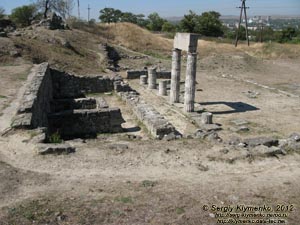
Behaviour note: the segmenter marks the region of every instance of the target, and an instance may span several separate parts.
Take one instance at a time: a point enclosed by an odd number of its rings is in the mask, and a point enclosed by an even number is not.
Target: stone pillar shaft
[[[164,81],[160,81],[159,84],[159,95],[162,96],[167,96],[167,85],[168,81],[162,80]]]
[[[148,88],[151,89],[156,89],[156,83],[157,77],[156,68],[149,68],[148,71]]]
[[[179,101],[180,87],[180,83],[181,65],[181,50],[177,49],[174,49],[173,51],[172,60],[172,64],[171,79],[171,83],[170,98],[170,102],[173,103],[178,103]]]
[[[209,112],[204,112],[203,114],[202,112],[201,119],[202,124],[213,124],[213,114]]]
[[[147,83],[147,76],[145,75],[141,75],[140,78],[140,84],[142,85],[146,85]]]
[[[195,93],[196,79],[197,58],[197,53],[188,53],[187,62],[186,78],[185,85],[185,91],[184,104],[184,108],[186,112],[193,112],[194,110]]]

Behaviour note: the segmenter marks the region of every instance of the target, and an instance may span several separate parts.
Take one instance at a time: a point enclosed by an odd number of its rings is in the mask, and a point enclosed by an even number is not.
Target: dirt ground
[[[181,225],[243,224],[241,221],[218,221],[218,214],[224,211],[224,207],[251,206],[271,207],[273,211],[262,212],[270,221],[266,223],[253,222],[244,224],[269,224],[284,220],[285,224],[296,225],[300,219],[300,154],[295,152],[282,156],[249,158],[247,152],[243,148],[229,149],[226,143],[232,136],[239,137],[273,136],[286,139],[292,132],[300,132],[299,103],[300,87],[299,73],[300,69],[299,58],[287,59],[260,59],[239,50],[220,54],[211,54],[198,59],[196,102],[198,107],[214,113],[214,121],[222,125],[223,129],[219,134],[225,142],[217,143],[192,139],[184,139],[172,141],[157,141],[152,139],[132,114],[131,109],[114,96],[104,96],[111,106],[119,106],[126,121],[123,127],[128,129],[126,133],[109,135],[103,134],[96,139],[87,140],[77,139],[68,142],[77,148],[74,154],[42,156],[37,154],[35,145],[29,141],[33,135],[29,132],[21,131],[0,137],[0,225],[41,224],[57,225],[98,224],[128,224],[140,225],[144,224]],[[4,129],[16,108],[14,102],[32,64],[24,61],[17,65],[0,65],[0,108],[2,129]],[[140,92],[142,97],[161,113],[183,133],[192,133],[197,129],[190,121],[182,110],[182,104],[170,105],[167,98],[158,97],[156,91],[149,91],[138,85],[138,81],[134,80],[129,83]],[[171,62],[168,58],[150,58],[131,61],[130,67],[140,68],[151,63],[160,63],[162,67],[170,68]],[[242,133],[232,131],[234,118],[247,120],[250,131]],[[119,64],[128,65],[128,59],[123,59]],[[134,134],[142,139],[131,139]],[[215,211],[214,205],[219,207],[220,211]],[[248,211],[248,215],[255,215]],[[184,66],[182,72],[184,78]]]

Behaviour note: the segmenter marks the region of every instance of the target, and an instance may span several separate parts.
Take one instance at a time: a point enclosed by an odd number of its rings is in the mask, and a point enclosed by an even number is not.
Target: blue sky
[[[89,4],[91,8],[91,18],[98,18],[100,9],[106,7],[111,7],[120,9],[123,11],[129,11],[135,13],[142,13],[146,15],[153,12],[158,12],[162,17],[182,16],[191,9],[198,13],[211,10],[217,11],[224,15],[238,15],[239,11],[236,7],[241,4],[240,0],[167,0],[80,0],[82,17],[86,18],[88,5]],[[300,0],[247,0],[246,4],[250,7],[249,11],[249,15],[300,15]],[[11,10],[11,9],[21,5],[33,3],[35,0],[0,0],[0,6],[4,7],[8,14]],[[75,9],[73,13],[77,13]]]

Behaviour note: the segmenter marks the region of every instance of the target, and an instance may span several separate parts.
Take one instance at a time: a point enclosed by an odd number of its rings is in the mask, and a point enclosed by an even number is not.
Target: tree
[[[222,28],[223,28],[222,22],[219,19],[221,15],[218,12],[212,11],[208,12],[201,13],[203,14],[197,18],[196,23],[195,32],[199,33],[206,36],[219,37],[223,35],[224,33]]]
[[[184,17],[180,22],[179,26],[181,31],[185,32],[194,33],[195,31],[196,24],[199,17],[200,16],[190,10],[189,13],[190,14],[184,15]]]
[[[54,8],[52,9],[55,11],[61,16],[62,16],[63,19],[69,18],[71,15],[71,13],[74,7],[74,1],[72,0],[59,0],[59,1],[57,0]]]
[[[137,25],[138,25],[142,27],[147,27],[147,26],[149,23],[149,21],[145,19],[145,15],[143,14],[138,14],[136,15],[137,19]]]
[[[127,22],[135,24],[137,24],[137,18],[138,20],[137,16],[132,13],[128,12],[123,12],[125,13],[122,13],[120,18],[120,22]]]
[[[43,13],[44,18],[47,18],[47,15],[49,11],[52,11],[57,13],[65,19],[66,19],[67,15],[69,17],[73,8],[74,8],[74,1],[72,0],[37,0],[36,3],[37,7],[44,12]]]
[[[219,13],[214,11],[206,12],[202,13],[202,15],[198,15],[194,12],[190,10],[188,15],[184,15],[184,17],[180,22],[180,29],[185,32],[196,33],[203,34],[201,35],[217,37],[224,35],[222,22],[220,20],[220,15]]]
[[[5,11],[3,7],[0,7],[0,19],[4,18],[5,14]]]
[[[163,24],[162,29],[162,31],[165,32],[174,32],[176,29],[176,27],[171,23],[167,21]]]
[[[281,43],[284,43],[290,41],[295,37],[297,36],[297,32],[295,28],[289,27],[284,29],[283,29],[281,33],[280,32],[279,40],[277,40]]]
[[[104,23],[115,23],[120,21],[122,16],[122,12],[120,10],[112,8],[105,8],[101,10],[100,9],[100,14],[99,19]]]
[[[23,27],[31,25],[32,20],[34,20],[34,19],[37,14],[37,9],[35,5],[23,5],[25,6],[18,7],[12,10],[11,16],[10,17],[15,24],[19,26]]]
[[[148,16],[149,24],[147,26],[148,29],[154,31],[161,31],[162,29],[163,24],[167,21],[165,20],[164,19],[160,17],[158,13],[155,12],[153,13]]]

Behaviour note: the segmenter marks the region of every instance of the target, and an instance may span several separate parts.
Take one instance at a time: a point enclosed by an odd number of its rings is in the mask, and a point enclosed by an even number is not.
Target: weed
[[[49,140],[50,143],[57,144],[64,142],[63,141],[61,138],[60,134],[58,132],[58,131],[50,135]]]
[[[145,187],[153,187],[158,183],[153,181],[148,180],[144,180],[143,182],[142,180],[142,186]]]
[[[185,212],[184,208],[180,207],[177,207],[175,210],[176,214],[180,214],[178,215],[185,213]]]
[[[119,202],[126,203],[126,204],[129,203],[133,203],[133,201],[131,197],[130,196],[126,197],[118,197],[114,199]]]

